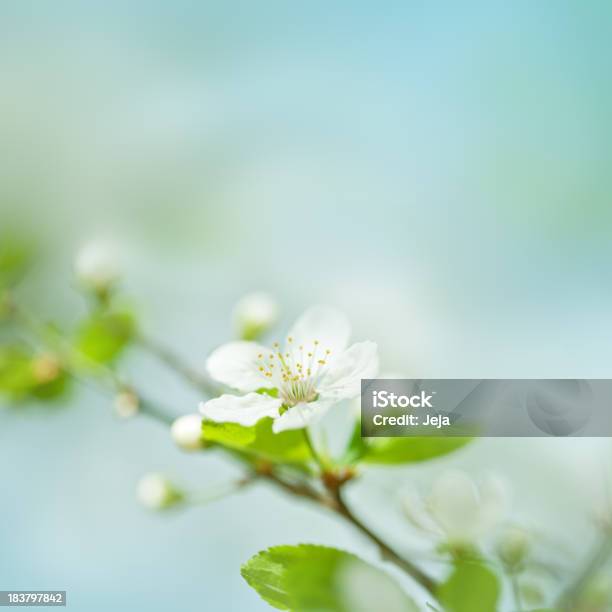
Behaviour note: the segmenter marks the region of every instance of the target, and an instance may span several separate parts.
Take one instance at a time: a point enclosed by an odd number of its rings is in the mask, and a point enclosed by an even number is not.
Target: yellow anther
[[[325,363],[325,360],[321,359],[322,360],[318,360],[318,363],[322,365],[325,365],[326,361]]]

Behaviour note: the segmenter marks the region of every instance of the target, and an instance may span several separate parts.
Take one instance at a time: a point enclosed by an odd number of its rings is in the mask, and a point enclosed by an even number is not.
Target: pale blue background
[[[231,333],[228,312],[235,300],[247,290],[264,288],[281,299],[286,324],[311,302],[328,302],[349,312],[359,337],[379,341],[385,370],[427,377],[609,377],[612,350],[611,221],[612,6],[605,2],[340,3],[224,2],[41,3],[0,1],[0,226],[23,218],[39,230],[47,246],[38,271],[21,292],[39,311],[69,323],[84,308],[69,289],[72,252],[83,239],[110,233],[123,245],[127,289],[140,309],[148,330],[198,364]],[[174,449],[164,428],[146,421],[116,422],[105,399],[80,389],[65,409],[0,412],[0,588],[66,589],[72,610],[266,610],[238,576],[239,565],[266,545],[306,541],[334,543],[373,557],[371,549],[338,520],[283,498],[263,485],[210,507],[164,517],[146,514],[134,501],[134,484],[145,471],[162,470],[193,486],[218,483],[234,472],[223,460],[186,456]],[[483,440],[458,455],[423,468],[370,471],[352,493],[360,511],[403,546],[426,550],[398,514],[394,482],[421,481],[446,466],[499,470],[514,489],[516,518],[551,533],[576,558],[589,542],[588,510],[600,475],[604,441]],[[193,411],[199,399],[141,355],[132,352],[126,362],[147,392],[169,403],[177,414]]]

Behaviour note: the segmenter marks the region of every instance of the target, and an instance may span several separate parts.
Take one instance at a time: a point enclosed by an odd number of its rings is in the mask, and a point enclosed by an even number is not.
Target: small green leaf
[[[256,435],[254,427],[246,427],[233,423],[219,423],[204,420],[202,424],[202,431],[203,439],[209,442],[215,442],[232,448],[241,449],[255,440]]]
[[[457,563],[449,578],[439,587],[438,597],[447,612],[496,612],[500,591],[498,579],[492,571],[483,565],[476,562],[465,561]]]
[[[256,436],[254,441],[248,445],[246,450],[265,457],[273,461],[277,461],[293,463],[299,463],[308,461],[311,457],[310,451],[305,441],[302,430],[290,430],[278,433],[272,431],[273,418],[266,418],[259,421],[255,426]]]
[[[253,427],[246,427],[233,423],[216,423],[209,421],[203,421],[203,437],[206,441],[215,442],[244,452],[262,457],[272,462],[300,463],[308,461],[310,457],[310,451],[305,441],[301,430],[292,430],[275,434],[272,430],[273,418],[263,418]]]
[[[77,348],[84,355],[95,362],[102,363],[110,362],[117,357],[133,337],[135,330],[135,322],[133,316],[126,312],[98,312],[93,315],[82,325],[77,334]]]
[[[373,464],[398,464],[420,462],[440,457],[461,448],[470,442],[473,438],[461,437],[410,437],[398,438],[367,438],[366,449],[362,454],[362,462]]]
[[[373,610],[383,610],[387,612],[417,612],[417,607],[392,578],[384,572],[351,554],[334,548],[312,545],[278,546],[261,552],[242,566],[241,574],[251,587],[255,589],[264,600],[277,609],[299,612],[369,612]]]

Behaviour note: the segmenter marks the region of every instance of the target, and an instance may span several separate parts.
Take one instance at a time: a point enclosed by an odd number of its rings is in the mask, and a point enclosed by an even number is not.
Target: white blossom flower
[[[109,288],[119,277],[119,268],[118,255],[115,246],[108,242],[100,240],[96,240],[86,244],[79,250],[75,259],[75,272],[78,279],[86,286],[96,290],[104,290]]]
[[[180,501],[182,497],[180,493],[164,475],[156,473],[150,473],[142,477],[138,483],[137,488],[137,497],[141,504],[147,508],[154,510],[166,509]]]
[[[190,414],[178,418],[174,421],[171,427],[171,434],[174,441],[181,449],[188,451],[194,451],[203,448],[202,433],[202,416],[199,414]]]
[[[488,475],[478,485],[468,475],[460,471],[450,471],[443,474],[434,481],[428,495],[424,497],[415,492],[408,493],[403,496],[403,506],[407,517],[417,528],[444,541],[450,545],[471,545],[494,529],[505,516],[508,499],[506,490],[502,482],[492,475]]]
[[[199,409],[207,419],[219,422],[232,422],[251,427],[262,418],[270,417],[274,418],[273,431],[277,433],[286,430],[303,428],[316,421],[336,402],[356,397],[360,392],[361,378],[374,378],[378,369],[378,354],[376,344],[368,341],[356,343],[347,348],[351,327],[343,315],[329,308],[315,307],[304,313],[292,327],[282,348],[278,342],[271,349],[253,342],[239,341],[228,343],[215,350],[207,360],[207,369],[212,378],[244,394],[240,395],[226,394],[201,404]],[[256,393],[264,388],[268,393]]]
[[[273,326],[278,317],[279,310],[278,305],[272,296],[264,292],[255,292],[246,295],[239,300],[234,309],[233,314],[234,325],[240,338],[246,340],[255,340]]]

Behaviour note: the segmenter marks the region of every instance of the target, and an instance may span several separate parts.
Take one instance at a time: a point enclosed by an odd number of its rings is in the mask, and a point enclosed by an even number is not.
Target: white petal
[[[318,341],[318,348],[323,358],[323,351],[331,350],[331,358],[338,356],[347,346],[350,336],[351,329],[348,320],[342,313],[328,307],[317,306],[308,310],[295,322],[288,335],[292,340],[293,348],[303,345],[306,352],[312,350],[314,341]]]
[[[505,517],[509,504],[509,496],[505,484],[498,478],[493,475],[488,475],[483,481],[480,487],[480,505],[478,525],[479,534],[485,534],[500,523]]]
[[[434,482],[428,502],[428,506],[433,518],[451,541],[471,541],[478,529],[479,513],[479,505],[478,492],[475,484],[465,473],[458,471],[452,471],[444,474]]]
[[[271,388],[276,387],[276,382],[265,377],[263,372],[259,370],[261,360],[258,355],[268,358],[272,351],[265,347],[254,342],[234,341],[223,345],[213,351],[206,363],[206,367],[210,376],[215,380],[243,392],[254,391],[262,387]]]
[[[277,433],[288,430],[301,429],[306,427],[318,421],[327,411],[332,404],[331,402],[323,401],[315,401],[307,403],[300,403],[290,408],[273,422],[273,432]]]
[[[277,418],[279,414],[279,410],[283,401],[265,394],[251,393],[244,396],[236,396],[227,394],[200,404],[200,412],[207,418],[216,422],[226,422],[237,423],[244,426],[251,426],[255,424],[261,419],[267,417]]]
[[[401,502],[405,515],[412,525],[421,531],[428,534],[433,534],[438,536],[442,535],[441,529],[432,518],[428,510],[425,506],[424,501],[422,497],[417,490],[412,488],[405,491],[402,496]]]
[[[353,345],[338,357],[329,367],[323,378],[317,386],[322,398],[332,398],[336,400],[353,398],[361,393],[361,379],[374,378],[378,371],[378,351],[376,343],[365,341]]]

